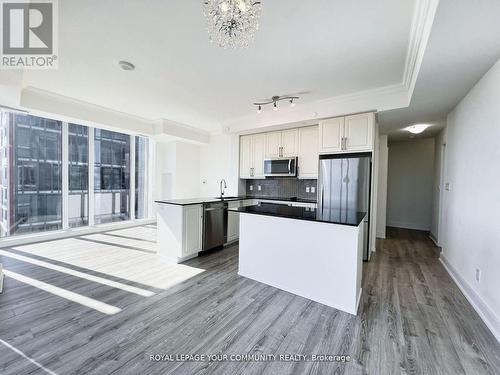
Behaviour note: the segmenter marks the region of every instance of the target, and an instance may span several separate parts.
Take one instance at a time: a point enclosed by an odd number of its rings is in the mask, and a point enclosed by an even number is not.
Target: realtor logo
[[[1,8],[0,18],[2,22],[1,33],[1,61],[0,68],[5,69],[57,69],[57,0],[40,0],[32,2],[21,0],[0,0]]]

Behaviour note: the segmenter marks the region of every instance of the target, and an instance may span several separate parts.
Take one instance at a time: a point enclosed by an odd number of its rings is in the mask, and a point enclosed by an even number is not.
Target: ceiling
[[[166,119],[212,132],[236,118],[256,115],[251,102],[275,95],[303,92],[299,105],[338,96],[399,84],[404,74],[415,0],[364,0],[356,1],[334,0],[264,0],[260,28],[252,45],[245,50],[225,50],[209,43],[201,1],[171,0],[167,1],[145,0],[123,0],[118,3],[114,0],[59,1],[59,69],[51,71],[25,71],[22,86],[36,88],[148,119]],[[116,63],[124,59],[136,65],[134,72],[121,71]]]
[[[435,135],[444,125],[447,115],[485,73],[500,57],[500,0],[440,0],[429,39],[412,98],[409,107],[401,109],[380,112],[378,116],[381,132],[389,135],[390,140],[408,139],[410,134],[399,129],[415,123],[430,123],[434,125],[418,137],[427,137]]]
[[[443,126],[448,113],[500,56],[500,0],[440,0],[436,11],[437,0],[309,0],[264,0],[260,28],[253,44],[246,50],[225,50],[209,43],[201,0],[121,0],[118,7],[116,0],[59,1],[59,69],[49,71],[5,71],[0,74],[0,103],[44,111],[44,92],[50,93],[51,113],[61,107],[69,108],[65,115],[71,116],[71,111],[90,114],[101,111],[111,126],[128,121],[135,131],[141,132],[141,127],[160,128],[164,134],[189,132],[189,138],[199,138],[194,132],[247,131],[286,124],[309,124],[320,118],[377,109],[381,132],[389,135],[390,140],[406,139],[409,135],[399,129],[414,123],[423,122],[435,124],[420,137],[431,137]],[[266,109],[258,116],[251,103],[271,96],[303,92],[296,108],[283,108],[276,112]],[[118,66],[118,60],[130,60],[137,68],[132,72],[121,71]],[[81,102],[96,106],[85,109],[77,104]],[[18,85],[25,96],[13,94]],[[19,97],[18,103],[7,102],[12,97]]]

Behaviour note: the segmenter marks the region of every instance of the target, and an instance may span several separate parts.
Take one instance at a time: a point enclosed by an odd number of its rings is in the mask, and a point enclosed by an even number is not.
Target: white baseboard
[[[389,227],[393,227],[407,229],[419,230],[424,231],[428,231],[430,230],[430,226],[426,224],[415,223],[397,222],[392,221],[387,223],[388,228]]]
[[[473,307],[499,343],[500,343],[500,319],[495,314],[495,313],[484,301],[470,286],[460,275],[454,267],[453,267],[442,253],[439,259],[451,277],[455,282],[466,298]]]

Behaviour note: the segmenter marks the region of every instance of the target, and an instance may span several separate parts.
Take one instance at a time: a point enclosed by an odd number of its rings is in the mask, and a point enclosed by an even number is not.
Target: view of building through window
[[[95,129],[94,191],[95,191],[95,224],[127,220],[129,219],[130,180],[130,136],[128,135],[100,129]]]
[[[147,218],[147,172],[147,156],[149,153],[149,148],[148,139],[144,137],[136,137],[135,140],[135,219]]]
[[[89,225],[89,168],[93,168],[94,176],[93,202],[95,224],[145,218],[147,217],[147,175],[149,145],[147,137],[134,137],[126,134],[95,128],[93,140],[89,137],[91,128],[83,125],[63,122],[6,110],[0,110],[0,237],[61,229],[65,227],[79,227]],[[131,214],[131,146],[135,147],[134,176],[135,187],[134,196],[135,203]],[[63,138],[66,130],[62,129],[67,129],[67,150],[68,171],[67,176],[63,176]],[[94,148],[94,161],[93,166],[89,164],[89,151]],[[67,214],[63,214],[63,193],[67,198]],[[67,178],[68,192],[63,192],[63,179]]]
[[[83,226],[88,224],[88,178],[89,170],[88,165],[89,147],[88,128],[84,126],[75,124],[68,124],[69,158],[68,157],[69,166],[68,170],[69,176],[69,189],[68,206],[69,226],[74,227]]]
[[[58,121],[27,115],[10,112],[2,112],[1,134],[2,178],[1,184],[2,196],[2,214],[1,235],[5,236],[58,229],[62,227],[62,178],[61,174],[62,158],[62,124]]]

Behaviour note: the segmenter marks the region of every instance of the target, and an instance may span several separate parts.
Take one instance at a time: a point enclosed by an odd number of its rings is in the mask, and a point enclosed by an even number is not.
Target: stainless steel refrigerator
[[[318,213],[323,216],[330,216],[330,219],[336,219],[347,223],[351,217],[354,218],[357,212],[366,212],[367,214],[363,223],[364,227],[363,260],[367,261],[369,258],[370,203],[371,187],[371,154],[351,154],[321,155],[320,160],[318,186]]]

